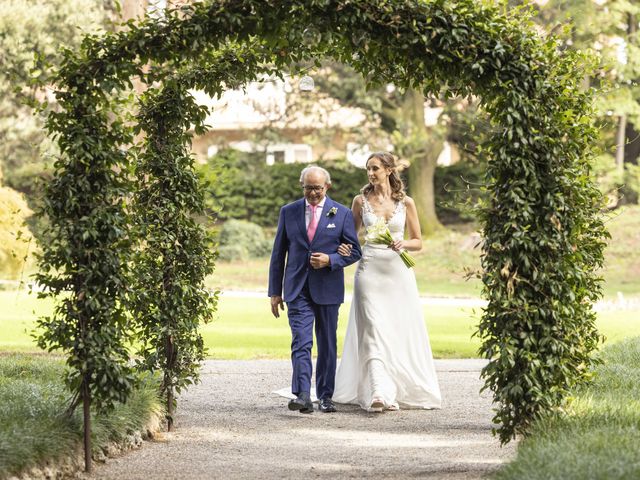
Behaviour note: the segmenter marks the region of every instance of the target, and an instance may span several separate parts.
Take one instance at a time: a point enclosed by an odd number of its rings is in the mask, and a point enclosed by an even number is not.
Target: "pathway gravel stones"
[[[475,479],[484,477],[513,456],[516,445],[511,444],[503,448],[491,434],[491,394],[478,394],[482,384],[478,374],[485,362],[479,360],[436,360],[443,399],[443,409],[428,411],[404,410],[379,414],[367,413],[354,406],[339,406],[339,412],[332,414],[315,413],[308,415],[287,411],[287,400],[270,393],[288,384],[291,363],[277,360],[256,360],[251,361],[206,361],[202,371],[202,382],[181,396],[174,431],[152,442],[144,442],[142,448],[98,466],[91,478],[109,480],[148,479],[247,479],[384,478]]]

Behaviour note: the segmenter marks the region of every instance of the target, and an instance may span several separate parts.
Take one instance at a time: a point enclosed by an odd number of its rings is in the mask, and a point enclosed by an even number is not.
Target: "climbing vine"
[[[203,67],[187,69],[164,79],[162,89],[148,89],[141,98],[135,133],[146,132],[135,167],[135,174],[138,186],[133,196],[136,237],[140,242],[134,259],[136,273],[131,294],[131,304],[141,364],[145,370],[162,372],[161,390],[166,399],[168,427],[171,431],[176,394],[199,378],[198,371],[205,354],[204,344],[198,329],[200,323],[210,320],[218,298],[204,287],[205,278],[214,271],[214,243],[204,228],[196,222],[194,215],[204,215],[204,198],[194,166],[190,145],[190,129],[202,134],[208,110],[197,104],[190,90],[197,82],[216,85],[240,72],[244,75],[248,73],[244,61],[256,53],[255,49],[244,53],[240,45],[220,52],[214,57],[216,61]]]
[[[196,374],[203,347],[196,326],[210,316],[215,303],[203,290],[203,279],[214,268],[209,241],[190,216],[201,209],[201,193],[192,171],[187,130],[202,128],[203,108],[196,105],[187,90],[199,87],[214,97],[229,88],[327,56],[351,65],[372,84],[390,83],[429,94],[476,95],[493,120],[496,133],[484,147],[490,163],[486,175],[490,198],[479,213],[484,238],[482,255],[484,294],[489,302],[480,321],[481,354],[490,360],[482,375],[495,398],[497,432],[504,443],[525,430],[536,415],[559,405],[573,385],[586,379],[599,340],[591,304],[601,295],[597,269],[602,263],[606,231],[599,215],[602,200],[592,181],[589,161],[595,132],[591,116],[591,92],[581,84],[590,67],[582,55],[562,49],[554,38],[542,38],[522,15],[511,16],[493,2],[425,0],[286,0],[275,2],[256,0],[209,1],[168,10],[163,18],[130,22],[125,30],[86,38],[79,52],[66,52],[55,82],[61,110],[49,114],[48,129],[60,145],[61,155],[48,191],[45,212],[51,219],[50,241],[43,249],[41,283],[61,300],[53,318],[42,320],[41,345],[67,352],[71,388],[103,407],[128,395],[131,377],[125,345],[133,329],[144,339],[141,352],[145,366],[164,370],[166,393],[186,385]],[[118,117],[117,92],[127,91],[134,76],[145,86],[135,130],[146,138],[134,149],[133,129]]]
[[[137,272],[132,293],[132,309],[141,364],[148,370],[162,372],[161,389],[167,400],[166,407],[169,431],[172,427],[175,393],[198,378],[198,367],[204,356],[204,344],[198,328],[201,321],[208,321],[215,306],[215,298],[204,287],[204,278],[213,272],[214,246],[203,227],[197,224],[192,215],[203,213],[203,202],[189,149],[189,137],[186,132],[189,122],[201,124],[206,112],[194,102],[191,96],[173,83],[165,82],[163,90],[151,90],[143,96],[138,126],[146,132],[146,145],[136,163],[136,176],[139,187],[134,194],[134,210],[141,244],[134,258]]]

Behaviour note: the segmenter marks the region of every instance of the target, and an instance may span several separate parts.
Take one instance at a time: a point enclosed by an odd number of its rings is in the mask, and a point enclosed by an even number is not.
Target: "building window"
[[[267,163],[271,165],[278,163],[285,163],[285,151],[283,150],[276,150],[268,152],[267,153]]]
[[[268,165],[272,165],[276,163],[308,163],[312,161],[312,150],[311,146],[304,144],[277,144],[268,146],[266,150],[266,161]]]
[[[312,158],[311,151],[311,147],[305,145],[300,146],[296,146],[293,150],[293,161],[299,163],[306,163],[311,162]]]

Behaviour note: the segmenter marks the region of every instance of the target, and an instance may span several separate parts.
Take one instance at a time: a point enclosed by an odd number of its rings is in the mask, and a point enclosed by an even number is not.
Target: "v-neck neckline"
[[[371,204],[364,193],[363,198],[366,210],[373,215],[378,219],[383,219],[387,225],[395,216],[399,210],[400,201],[395,202],[394,208],[389,218],[384,217],[386,216],[381,216],[376,213]]]

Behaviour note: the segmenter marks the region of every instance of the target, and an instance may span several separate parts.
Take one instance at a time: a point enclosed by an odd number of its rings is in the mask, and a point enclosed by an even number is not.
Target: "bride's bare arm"
[[[359,196],[354,197],[351,208],[354,219],[356,233],[358,233],[362,226],[362,217],[361,213],[362,207],[362,200],[361,195],[357,195]],[[345,244],[341,244],[338,249],[338,253],[343,256],[350,256],[352,246]]]
[[[358,195],[354,197],[351,208],[355,224],[356,233],[359,234],[360,230],[362,226],[362,206],[363,204],[362,195]]]
[[[395,242],[391,247],[393,250],[397,251],[401,250],[418,251],[422,249],[422,242],[421,231],[415,203],[412,198],[407,196],[405,199],[406,213],[407,239]]]

